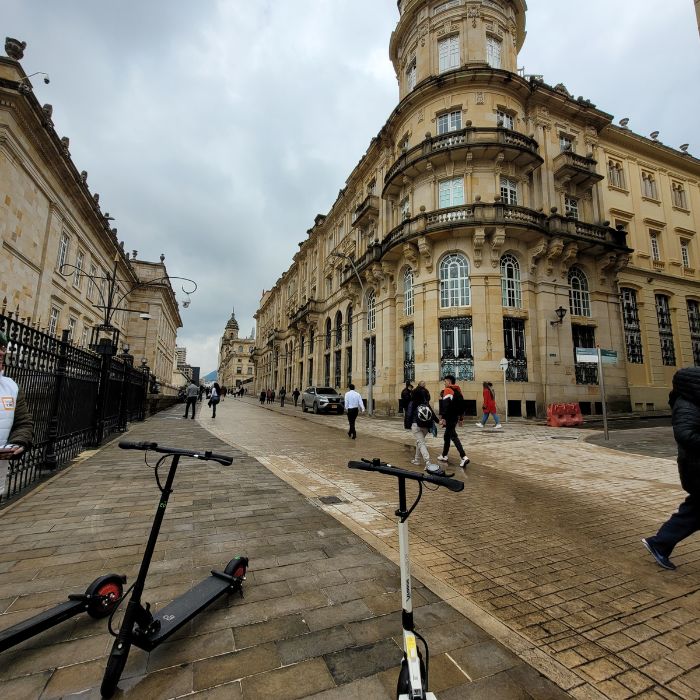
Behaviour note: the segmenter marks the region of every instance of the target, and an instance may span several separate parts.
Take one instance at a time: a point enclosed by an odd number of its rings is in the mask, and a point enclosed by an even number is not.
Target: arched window
[[[337,311],[335,319],[335,345],[337,346],[342,343],[342,315],[341,311]]]
[[[440,266],[440,285],[441,307],[445,308],[465,306],[470,306],[469,264],[465,256],[458,254],[451,254],[442,259]]]
[[[582,316],[591,317],[590,296],[587,278],[584,272],[577,267],[573,267],[569,270],[568,277],[568,281],[570,285],[569,297],[570,305],[570,314],[573,316]]]
[[[404,289],[404,313],[407,317],[413,315],[414,311],[414,290],[413,292],[414,276],[411,268],[406,268],[403,279]]]
[[[330,349],[331,341],[331,332],[332,328],[331,319],[327,318],[326,322],[325,331],[325,348],[326,350]]]
[[[353,313],[353,307],[351,303],[347,308],[346,317],[347,330],[346,333],[346,341],[349,342],[352,340],[352,335]]]
[[[501,273],[502,295],[502,307],[518,308],[522,308],[522,298],[520,272],[520,268],[518,260],[511,254],[506,254],[501,257],[500,265]]]
[[[375,330],[376,324],[376,301],[375,292],[372,290],[367,293],[367,330],[371,332]]]

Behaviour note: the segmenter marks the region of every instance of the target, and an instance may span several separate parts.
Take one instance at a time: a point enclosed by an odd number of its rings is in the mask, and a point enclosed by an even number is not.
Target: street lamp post
[[[374,337],[370,331],[369,342],[369,359],[368,363],[369,367],[368,378],[368,402],[367,409],[368,415],[373,416],[373,389],[374,379],[375,343]],[[362,298],[362,309],[368,311],[366,308],[366,302],[364,290],[364,285],[352,257],[344,253],[336,252],[332,252],[332,256],[347,260],[352,268],[354,273],[358,280],[360,286]]]

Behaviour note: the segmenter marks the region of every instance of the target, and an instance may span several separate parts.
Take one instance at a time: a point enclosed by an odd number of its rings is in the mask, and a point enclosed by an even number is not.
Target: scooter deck
[[[161,624],[159,629],[148,635],[137,634],[133,635],[132,644],[146,651],[151,651],[173,634],[191,619],[232,588],[230,581],[211,575],[183,594],[153,615],[153,619]]]
[[[5,650],[82,612],[87,607],[84,600],[75,601],[69,600],[0,632],[0,652]]]

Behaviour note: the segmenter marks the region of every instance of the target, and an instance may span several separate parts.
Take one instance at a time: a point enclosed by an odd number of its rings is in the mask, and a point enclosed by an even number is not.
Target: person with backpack
[[[464,401],[461,390],[457,384],[454,375],[445,375],[444,380],[444,388],[440,402],[440,425],[445,428],[442,454],[438,457],[438,461],[447,462],[451,442],[453,442],[460,456],[459,466],[463,471],[470,461],[465,452],[457,433],[457,425],[463,425]]]
[[[419,381],[404,409],[404,427],[412,431],[416,444],[415,456],[411,463],[418,466],[424,462],[426,472],[444,477],[445,473],[439,465],[432,462],[425,440],[429,432],[437,435],[436,418],[430,404],[431,398],[424,381]]]
[[[503,429],[497,412],[497,408],[493,386],[491,382],[483,382],[483,404],[482,408],[483,412],[483,416],[481,420],[476,422],[477,427],[483,428],[488,421],[489,415],[493,415],[495,423],[494,429]]]

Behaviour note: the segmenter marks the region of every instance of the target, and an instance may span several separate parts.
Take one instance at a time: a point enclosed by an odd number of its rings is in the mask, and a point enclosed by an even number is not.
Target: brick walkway
[[[680,544],[673,558],[680,568],[673,573],[660,570],[641,546],[640,538],[653,532],[682,499],[674,460],[616,451],[584,442],[590,431],[552,429],[525,422],[512,422],[502,433],[467,425],[462,432],[471,461],[465,492],[454,497],[436,493],[411,520],[418,575],[425,581],[435,579],[446,587],[439,592],[443,599],[473,607],[471,617],[576,697],[700,698],[700,541],[697,537]],[[222,403],[216,422],[205,416],[201,423],[221,437],[249,452],[305,493],[337,496],[348,502],[324,507],[382,551],[394,550],[392,485],[385,478],[346,470],[347,459],[378,456],[406,467],[412,453],[405,446],[411,442],[398,420],[360,419],[356,444],[346,438],[344,417],[304,415],[292,407],[264,409],[247,399]],[[665,442],[669,456],[670,428],[649,428],[644,438]],[[430,443],[433,455],[441,442]]]
[[[311,697],[321,700],[380,699],[393,697],[400,657],[400,593],[397,567],[320,507],[320,501],[300,494],[255,459],[219,441],[196,422],[180,420],[177,408],[133,427],[128,437],[193,448],[204,447],[236,456],[233,467],[185,460],[181,464],[143,598],[158,608],[239,553],[252,559],[244,599],[224,597],[150,655],[132,648],[118,697],[149,698],[189,697],[268,700]],[[152,472],[138,452],[123,452],[113,444],[91,454],[0,512],[0,630],[82,591],[98,575],[109,572],[126,573],[133,582],[158,498]],[[417,622],[431,644],[431,686],[442,700],[480,698],[557,700],[570,697],[439,596],[455,594],[436,578],[434,591],[417,583],[415,598]],[[111,642],[105,623],[80,615],[0,655],[0,696],[3,700],[41,698],[96,698]],[[289,436],[288,421],[304,428],[307,442],[338,435],[334,430],[228,401],[220,406],[220,427],[236,425],[252,439],[284,446],[270,435]],[[425,511],[437,501],[428,493]],[[419,537],[415,553],[425,559]],[[236,423],[238,411],[248,416]],[[384,537],[393,529],[386,521]]]

